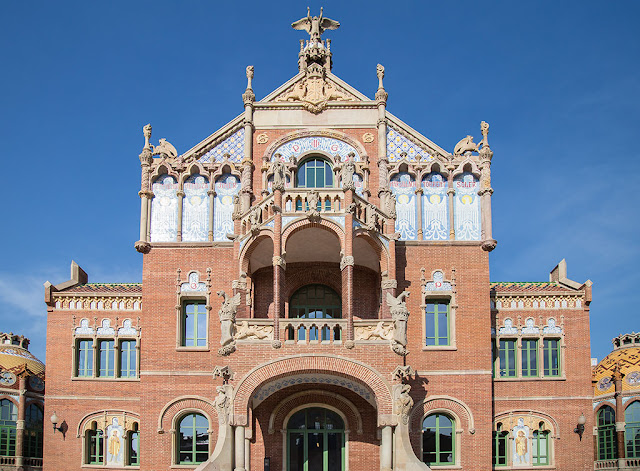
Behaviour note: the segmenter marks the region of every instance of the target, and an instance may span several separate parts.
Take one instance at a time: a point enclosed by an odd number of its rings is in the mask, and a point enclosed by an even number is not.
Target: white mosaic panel
[[[477,193],[480,187],[479,182],[471,173],[466,172],[455,178],[454,183],[455,194],[454,203],[455,232],[456,240],[480,240],[481,232],[480,199]]]
[[[395,229],[400,235],[401,240],[417,240],[416,193],[415,195],[416,184],[415,179],[409,174],[405,172],[401,172],[393,177],[390,182],[391,189],[396,198],[396,213],[397,215]]]
[[[151,242],[171,242],[177,240],[178,200],[177,192],[178,185],[175,179],[171,176],[166,175],[160,177],[153,183],[152,188],[154,195],[152,202],[151,217],[151,225],[150,234]]]
[[[422,181],[422,188],[423,192],[422,199],[422,218],[423,240],[445,240],[449,239],[449,222],[447,192],[447,180],[441,175],[435,172],[426,176]]]
[[[245,131],[243,127],[209,151],[198,160],[203,163],[212,162],[220,162],[224,159],[224,154],[229,154],[229,160],[235,163],[240,163],[244,156],[244,139]]]
[[[295,139],[284,144],[277,148],[273,153],[271,157],[273,162],[276,154],[281,154],[283,161],[290,161],[292,157],[298,158],[301,155],[311,151],[321,151],[333,156],[340,156],[341,161],[345,161],[349,153],[355,153],[354,161],[360,161],[360,156],[354,147],[341,140],[327,137],[315,137],[307,137]]]
[[[232,217],[234,206],[234,197],[240,190],[240,180],[236,176],[229,174],[225,174],[218,179],[215,183],[215,192],[216,190],[214,217],[214,241],[228,241],[227,234],[234,232],[234,226]]]
[[[197,174],[188,178],[184,184],[183,214],[182,229],[182,241],[208,241],[209,210],[209,202],[207,192],[209,188],[209,182],[207,178],[201,175]]]

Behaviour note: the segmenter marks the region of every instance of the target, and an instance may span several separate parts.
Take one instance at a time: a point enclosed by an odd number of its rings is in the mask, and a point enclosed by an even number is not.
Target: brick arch
[[[410,431],[413,435],[422,431],[422,420],[433,411],[449,411],[455,415],[461,421],[460,426],[471,433],[475,433],[475,428],[473,414],[467,405],[463,402],[454,398],[446,396],[438,396],[424,399],[414,406],[411,413],[410,420]]]
[[[247,414],[251,398],[255,391],[264,383],[283,377],[296,375],[298,373],[321,373],[347,377],[355,380],[373,392],[377,406],[378,418],[382,415],[389,415],[393,412],[391,391],[388,382],[384,380],[378,372],[360,362],[336,356],[306,354],[293,357],[287,357],[271,361],[255,367],[241,379],[234,392],[234,417],[235,425],[247,425]]]
[[[344,231],[340,225],[335,222],[325,219],[321,219],[315,222],[312,222],[305,218],[300,220],[299,220],[286,227],[282,234],[282,246],[286,251],[286,244],[289,237],[296,233],[306,229],[317,228],[327,231],[338,237],[340,249],[344,251],[345,241],[345,236]]]
[[[167,403],[163,408],[158,418],[158,433],[164,433],[167,425],[170,429],[173,425],[173,420],[181,411],[201,411],[207,416],[209,423],[209,429],[211,429],[213,424],[213,419],[217,417],[217,413],[215,407],[212,402],[204,398],[197,396],[181,396]]]
[[[388,271],[389,261],[389,252],[388,250],[377,237],[372,237],[370,233],[364,229],[359,229],[354,232],[354,237],[361,238],[368,243],[378,256],[380,263],[380,272]]]
[[[253,252],[261,242],[265,239],[271,239],[273,244],[273,233],[271,230],[262,228],[258,235],[248,242],[242,249],[239,256],[240,264],[240,270],[248,274],[249,262]]]
[[[341,395],[333,392],[321,390],[312,390],[296,393],[282,400],[273,410],[269,418],[268,433],[272,434],[277,430],[281,430],[285,427],[284,420],[289,412],[294,409],[309,404],[323,404],[328,402],[328,400],[332,400],[332,406],[339,410],[346,418],[346,428],[351,429],[355,429],[360,436],[363,432],[362,418],[360,412],[353,403]]]

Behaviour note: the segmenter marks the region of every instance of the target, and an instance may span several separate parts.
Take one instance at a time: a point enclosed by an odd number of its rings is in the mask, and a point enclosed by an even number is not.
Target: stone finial
[[[481,127],[481,131],[483,138],[479,145],[482,145],[482,149],[489,149],[488,136],[489,129],[489,125],[486,121],[482,121],[480,127]]]
[[[247,83],[247,90],[252,89],[252,80],[254,76],[254,65],[250,65],[246,67],[246,74],[248,82]]]
[[[150,140],[152,131],[152,127],[149,123],[143,127],[143,134],[145,138],[145,142],[144,149],[151,149]]]
[[[383,65],[379,64],[378,63],[376,69],[377,72],[377,76],[379,80],[379,89],[383,89],[384,88],[383,84],[383,80],[385,72],[385,69]]]

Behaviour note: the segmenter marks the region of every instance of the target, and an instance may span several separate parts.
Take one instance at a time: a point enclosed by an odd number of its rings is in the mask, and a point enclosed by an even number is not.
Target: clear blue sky
[[[491,124],[494,235],[500,244],[490,257],[493,281],[545,281],[558,260],[567,259],[570,279],[595,282],[591,313],[592,355],[601,358],[611,350],[610,338],[622,332],[637,330],[640,253],[637,237],[640,229],[636,176],[640,173],[640,35],[637,28],[640,1],[537,1],[463,2],[407,1],[381,2],[309,1],[315,15],[323,4],[326,16],[341,22],[341,29],[325,34],[332,39],[334,73],[372,98],[377,86],[375,64],[385,64],[389,111],[450,151],[458,140],[470,133],[478,138],[481,119]],[[42,284],[47,279],[55,284],[68,280],[70,260],[75,259],[95,282],[140,282],[143,257],[134,250],[139,220],[139,153],[143,144],[141,126],[151,121],[154,141],[165,136],[181,153],[242,112],[246,65],[255,65],[254,89],[259,100],[297,72],[298,41],[307,33],[291,30],[290,23],[305,15],[307,2],[152,1],[1,2],[0,142],[4,182],[0,187],[4,210],[0,264],[0,330],[23,333],[32,339],[32,351],[44,360],[46,317]]]

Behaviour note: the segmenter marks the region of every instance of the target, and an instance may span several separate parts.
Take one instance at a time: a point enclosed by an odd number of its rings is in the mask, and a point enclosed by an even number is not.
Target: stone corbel
[[[397,287],[397,280],[393,279],[388,279],[386,280],[382,280],[381,285],[381,289],[396,289]]]
[[[340,271],[344,270],[347,266],[354,266],[355,262],[353,256],[343,256],[340,263]]]
[[[272,259],[272,264],[274,267],[279,266],[286,270],[286,261],[283,257],[279,256],[274,256]]]

